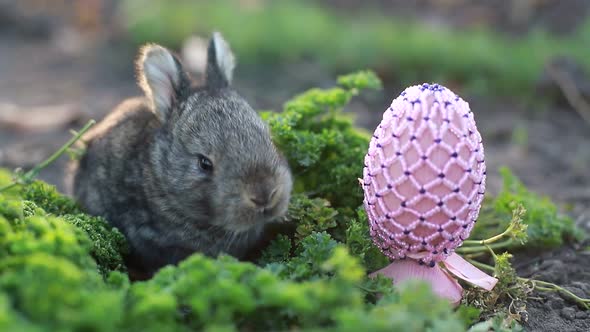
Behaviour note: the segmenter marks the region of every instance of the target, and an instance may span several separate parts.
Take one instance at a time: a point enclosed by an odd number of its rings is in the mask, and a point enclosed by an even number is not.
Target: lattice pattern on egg
[[[485,189],[485,167],[483,145],[468,104],[449,90],[437,84],[424,84],[406,89],[384,114],[383,119],[373,135],[365,161],[363,185],[365,193],[364,203],[369,219],[371,236],[383,253],[392,259],[399,259],[409,256],[432,266],[447,256],[468,237],[477,218]]]

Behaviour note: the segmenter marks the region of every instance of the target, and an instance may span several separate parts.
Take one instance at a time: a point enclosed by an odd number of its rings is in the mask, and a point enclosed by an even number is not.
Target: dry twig
[[[550,64],[547,67],[547,71],[550,77],[554,80],[561,90],[563,94],[572,107],[577,111],[588,124],[590,124],[590,103],[586,101],[579,89],[578,89],[574,80],[568,72],[558,68],[556,65]]]

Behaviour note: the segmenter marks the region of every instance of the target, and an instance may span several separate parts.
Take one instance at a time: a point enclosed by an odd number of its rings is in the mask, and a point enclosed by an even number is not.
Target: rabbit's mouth
[[[272,207],[263,207],[261,208],[255,209],[255,212],[261,216],[265,218],[271,218],[274,214],[274,208]]]
[[[247,193],[242,194],[241,200],[242,206],[253,214],[252,221],[253,223],[266,222],[271,222],[285,214],[287,209],[288,197],[286,200],[282,191],[283,190],[275,189],[269,193],[267,198],[261,199],[249,196]]]
[[[255,209],[255,210],[258,215],[260,219],[264,219],[266,223],[279,221],[286,213],[288,204],[288,199],[286,200],[280,198],[276,198],[267,206],[262,207]]]
[[[255,209],[254,212],[255,216],[251,221],[252,225],[260,224],[264,224],[278,221],[283,214],[279,206],[275,205],[275,206],[264,207]]]
[[[262,226],[267,223],[267,222],[257,218],[241,218],[241,220],[237,220],[237,222],[227,224],[224,228],[236,234],[246,233]]]
[[[233,223],[226,223],[225,228],[237,233],[247,232],[251,230],[269,223],[278,222],[282,221],[287,209],[280,206],[275,204],[275,206],[253,209],[249,209],[249,212],[236,217]]]

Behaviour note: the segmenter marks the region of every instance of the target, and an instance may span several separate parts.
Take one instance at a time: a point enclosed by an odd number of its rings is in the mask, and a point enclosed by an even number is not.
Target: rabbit
[[[72,191],[75,198],[89,214],[101,216],[125,235],[130,246],[126,259],[127,268],[150,274],[165,265],[177,263],[192,253],[199,252],[209,256],[226,253],[242,260],[261,240],[266,225],[284,219],[292,188],[292,176],[287,161],[273,143],[267,125],[240,95],[230,86],[235,62],[231,49],[220,33],[215,31],[207,46],[207,62],[204,82],[199,85],[194,83],[178,58],[161,45],[149,44],[141,48],[137,63],[138,83],[146,96],[125,100],[82,138],[86,152],[72,167]]]

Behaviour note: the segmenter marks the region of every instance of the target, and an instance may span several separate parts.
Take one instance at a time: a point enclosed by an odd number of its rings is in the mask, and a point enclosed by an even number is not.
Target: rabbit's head
[[[281,218],[286,212],[292,186],[292,179],[288,165],[272,142],[269,129],[256,112],[230,86],[234,64],[234,57],[227,43],[218,32],[214,34],[209,44],[205,83],[201,86],[194,86],[179,60],[166,49],[157,45],[147,45],[142,49],[138,63],[139,82],[161,124],[151,144],[149,181],[152,189],[147,193],[159,210],[169,215],[189,229],[191,223],[198,227],[217,226],[231,232],[240,233]]]

